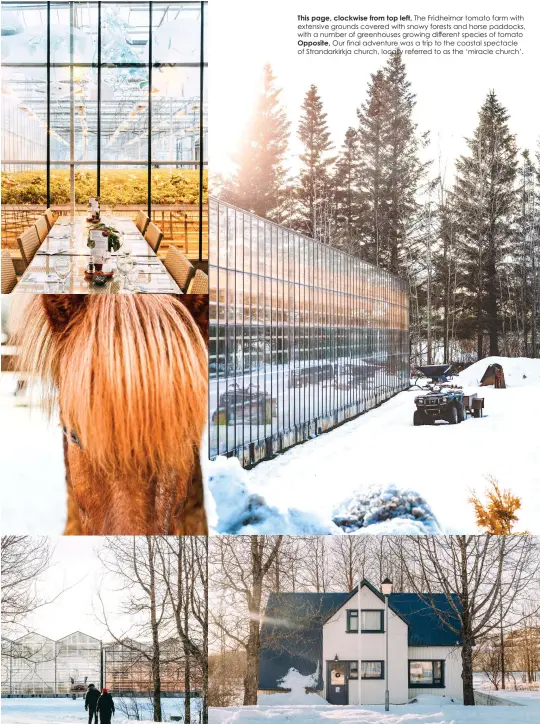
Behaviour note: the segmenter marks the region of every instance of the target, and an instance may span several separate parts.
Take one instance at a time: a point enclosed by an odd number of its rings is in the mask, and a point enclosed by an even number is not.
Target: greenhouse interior
[[[83,696],[91,682],[100,688],[107,687],[112,694],[128,696],[147,696],[154,688],[152,681],[152,645],[130,639],[107,643],[81,632],[75,632],[65,637],[55,641],[37,633],[29,633],[14,641],[2,638],[2,696],[31,697]],[[161,688],[164,696],[180,695],[184,692],[185,658],[183,648],[177,639],[170,639],[160,644]],[[196,692],[200,687],[200,675],[194,661],[190,664],[191,691]]]
[[[210,389],[210,456],[234,455],[247,467],[329,429],[376,406],[409,385],[409,303],[406,283],[396,276],[359,259],[211,197],[209,204],[210,267],[210,328],[209,351]]]
[[[204,269],[207,259],[207,124],[205,30],[207,21],[206,2],[89,2],[60,0],[55,2],[4,2],[2,14],[2,248],[9,250],[18,273],[21,262],[17,238],[49,208],[55,216],[85,214],[91,197],[98,197],[102,212],[134,220],[141,210],[163,231],[160,257],[173,245]]]

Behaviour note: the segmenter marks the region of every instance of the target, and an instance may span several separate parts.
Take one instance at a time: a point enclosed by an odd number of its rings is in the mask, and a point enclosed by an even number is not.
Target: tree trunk
[[[184,707],[184,720],[185,724],[191,724],[191,661],[189,652],[184,649],[185,653],[184,689],[185,690]]]
[[[159,625],[157,619],[156,588],[155,579],[154,556],[153,544],[151,537],[147,537],[147,542],[149,562],[150,582],[150,603],[152,646],[152,659],[151,664],[153,688],[154,722],[162,722],[161,692],[160,661]]]
[[[475,705],[473,679],[473,648],[470,639],[464,641],[461,654],[462,658],[462,671],[463,693],[463,702],[465,706],[471,706]]]
[[[260,644],[260,623],[258,619],[250,622],[248,642],[246,648],[246,675],[244,681],[244,699],[243,706],[257,705],[259,656]]]

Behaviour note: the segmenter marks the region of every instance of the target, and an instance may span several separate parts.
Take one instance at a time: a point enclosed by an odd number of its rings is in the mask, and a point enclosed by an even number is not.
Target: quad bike
[[[413,416],[413,424],[417,426],[434,424],[436,420],[444,420],[451,424],[458,424],[466,419],[467,408],[464,399],[463,388],[449,383],[449,373],[452,365],[428,365],[417,368],[430,380],[427,386],[428,393],[415,397],[416,409]]]

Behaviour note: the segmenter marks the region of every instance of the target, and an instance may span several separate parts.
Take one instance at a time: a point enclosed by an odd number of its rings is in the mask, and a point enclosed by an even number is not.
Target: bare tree
[[[1,561],[2,565],[1,580],[1,619],[3,634],[9,636],[21,635],[25,628],[26,619],[33,612],[52,601],[39,594],[37,584],[41,576],[51,565],[53,550],[50,538],[45,537],[9,535],[1,538]]]
[[[358,570],[363,571],[362,576],[363,578],[365,573],[370,539],[368,536],[356,536],[345,535],[333,537],[331,541],[332,555],[332,559],[334,570],[334,583],[337,589],[343,591],[352,592],[358,582]]]
[[[529,601],[533,587],[537,586],[540,566],[537,541],[532,536],[406,536],[406,553],[402,558],[412,587],[448,628],[461,638],[463,693],[464,705],[474,705],[473,674],[473,647],[498,632],[519,624],[524,617],[522,613],[524,602]],[[444,594],[446,606],[439,605],[436,593]],[[535,611],[540,608],[537,601]],[[390,538],[393,544],[397,538]]]
[[[167,591],[159,579],[158,568],[158,546],[156,538],[152,536],[140,537],[128,537],[119,536],[106,539],[101,559],[105,567],[119,579],[126,594],[122,609],[129,621],[129,626],[121,633],[112,631],[101,591],[98,595],[101,603],[102,619],[108,632],[115,642],[135,652],[150,664],[152,677],[154,721],[161,722],[163,718],[161,699],[161,675],[162,657],[161,653],[162,629],[167,617]],[[144,644],[144,638],[150,638],[151,646]]]
[[[167,537],[155,538],[160,560],[159,573],[167,592],[168,601],[175,629],[184,651],[184,669],[185,699],[184,722],[190,724],[191,718],[192,664],[198,669],[202,683],[202,702],[203,722],[207,722],[208,661],[208,539],[204,537],[183,536],[185,537]]]
[[[298,572],[298,581],[302,589],[322,593],[331,590],[332,584],[332,574],[330,562],[330,545],[328,536],[307,536],[300,539],[300,552],[302,565]]]
[[[259,675],[260,637],[264,598],[271,583],[270,571],[281,548],[283,536],[225,536],[211,539],[209,553],[212,573],[213,591],[217,603],[212,619],[216,627],[225,633],[227,639],[246,651],[246,673],[244,679],[244,705],[256,705]]]

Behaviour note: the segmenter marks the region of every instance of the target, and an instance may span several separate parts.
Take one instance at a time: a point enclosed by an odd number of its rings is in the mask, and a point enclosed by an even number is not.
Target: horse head
[[[18,336],[22,367],[42,382],[45,404],[50,412],[58,408],[63,431],[68,491],[68,520],[65,532],[101,535],[206,533],[199,452],[207,414],[207,360],[205,339],[186,306],[190,306],[203,327],[207,297],[177,298],[170,295],[102,295],[43,295],[34,297],[21,315]]]

